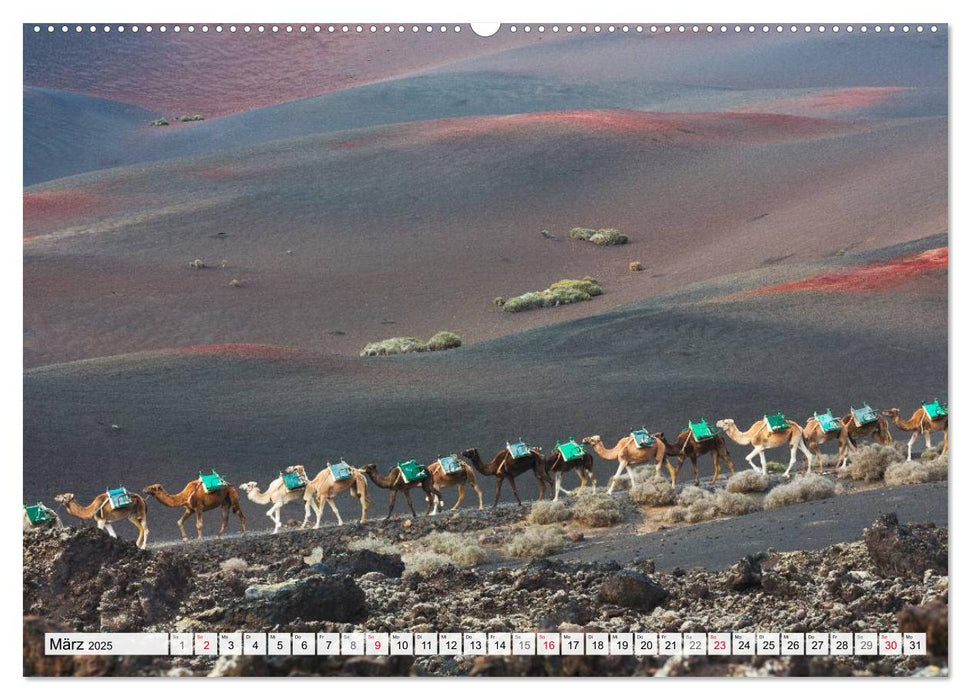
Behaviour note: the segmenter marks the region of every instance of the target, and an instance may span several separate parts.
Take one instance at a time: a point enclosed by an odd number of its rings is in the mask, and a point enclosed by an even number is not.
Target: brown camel
[[[407,503],[414,517],[417,517],[410,494],[411,488],[418,486],[425,492],[428,505],[426,515],[432,513],[433,505],[436,513],[438,504],[442,500],[441,495],[434,486],[431,477],[418,481],[406,482],[399,466],[395,465],[385,477],[378,472],[377,464],[366,464],[362,469],[378,487],[392,490],[388,514],[385,519],[391,518],[398,492],[403,492]]]
[[[592,485],[592,493],[596,494],[596,478],[593,468],[593,456],[587,450],[581,455],[567,460],[559,449],[554,449],[546,459],[546,469],[549,474],[553,474],[555,483],[553,500],[557,501],[560,491],[569,495],[578,495],[584,491],[589,480]],[[580,480],[580,486],[572,492],[562,488],[562,482],[563,476],[572,470],[576,470]]]
[[[342,525],[343,521],[334,501],[335,496],[349,490],[353,497],[358,499],[361,507],[361,523],[366,522],[368,509],[370,504],[367,481],[362,470],[350,466],[351,477],[347,479],[336,480],[328,463],[308,484],[304,493],[304,499],[313,509],[316,515],[314,529],[318,529],[320,525],[324,502],[328,504],[338,520],[338,524]],[[287,472],[300,474],[306,479],[306,474],[302,465],[297,465],[287,468]]]
[[[820,449],[821,445],[834,439],[838,441],[837,465],[845,466],[848,451],[853,445],[852,441],[848,434],[847,418],[850,425],[855,425],[850,416],[845,417],[836,421],[838,428],[828,431],[824,429],[818,418],[815,415],[808,419],[803,430],[803,439],[810,451],[814,453],[818,461],[821,471],[823,466],[823,457]]]
[[[59,530],[64,527],[57,513],[40,502],[33,506],[24,505],[23,512],[23,531],[48,529]]]
[[[665,443],[659,438],[660,432],[652,435],[654,439],[650,445],[643,447],[638,445],[633,435],[629,434],[621,438],[613,448],[606,449],[599,434],[583,438],[582,443],[592,446],[595,452],[602,458],[609,461],[618,460],[619,465],[617,471],[610,480],[607,493],[612,493],[617,479],[626,471],[632,487],[636,484],[631,467],[637,465],[649,463],[653,461],[655,466],[655,475],[659,477],[661,464],[665,465],[671,478],[672,486],[676,485],[677,470],[669,459]]]
[[[713,475],[711,483],[715,483],[721,470],[721,464],[723,460],[731,473],[735,475],[735,468],[724,440],[721,435],[716,434],[711,438],[700,440],[695,439],[694,435],[690,429],[686,429],[677,436],[674,444],[667,443],[663,434],[658,434],[660,440],[664,443],[666,453],[677,455],[677,468],[678,472],[687,458],[692,461],[696,485],[700,485],[700,471],[697,459],[706,454],[711,454],[713,462]]]
[[[479,503],[478,509],[483,510],[483,490],[478,486],[474,468],[465,461],[453,455],[452,457],[462,470],[446,472],[441,460],[449,458],[439,458],[425,467],[430,473],[434,487],[440,491],[445,487],[454,485],[458,487],[458,498],[451,510],[454,511],[458,509],[465,498],[466,487],[467,483],[477,494]],[[443,501],[440,505],[443,511],[446,509]]]
[[[305,514],[301,529],[305,527],[310,517],[310,502],[305,499],[306,480],[302,465],[297,465],[287,468],[288,473],[299,473],[290,471],[300,467],[304,485],[289,489],[282,474],[272,481],[265,492],[261,491],[255,481],[248,482],[240,485],[240,489],[245,493],[250,501],[261,505],[272,504],[266,514],[274,523],[274,535],[282,528],[282,520],[280,514],[284,505],[296,501],[304,501]]]
[[[69,513],[82,520],[92,519],[96,522],[98,529],[105,530],[112,537],[117,538],[111,523],[118,520],[127,519],[137,527],[139,532],[135,544],[141,549],[146,549],[149,531],[147,524],[147,506],[145,500],[137,494],[133,493],[128,494],[131,500],[131,504],[117,508],[113,506],[107,493],[98,494],[89,506],[85,507],[78,504],[73,493],[66,493],[55,496],[54,500],[65,507]]]
[[[891,408],[884,412],[891,420],[896,427],[904,431],[910,432],[911,436],[907,444],[908,450],[907,460],[912,461],[912,447],[920,435],[924,436],[926,449],[932,449],[931,433],[944,431],[944,436],[941,455],[948,452],[948,416],[944,415],[932,420],[922,406],[907,420],[901,419],[900,408]]]
[[[532,448],[524,455],[518,458],[513,458],[508,449],[504,447],[489,463],[483,463],[478,448],[470,448],[462,451],[462,456],[466,457],[477,471],[486,476],[494,476],[496,480],[496,493],[493,508],[498,504],[503,482],[508,479],[517,502],[522,505],[515,480],[518,476],[532,470],[539,485],[540,493],[538,500],[544,500],[547,485],[553,490],[554,484],[546,470],[546,463],[541,451],[536,448]]]
[[[195,513],[196,519],[197,539],[203,539],[203,512],[218,508],[222,510],[221,526],[216,538],[222,537],[228,525],[230,510],[239,517],[242,533],[246,533],[246,519],[241,508],[237,491],[234,486],[228,485],[221,489],[207,493],[203,488],[201,479],[197,478],[187,483],[183,490],[175,494],[170,494],[158,483],[147,486],[143,489],[143,493],[153,496],[163,505],[174,508],[183,508],[184,512],[177,521],[183,541],[187,541],[188,537],[184,527],[184,522]]]
[[[796,450],[803,452],[807,459],[807,473],[811,473],[812,463],[812,454],[806,446],[803,436],[803,430],[795,421],[786,420],[788,427],[782,430],[774,431],[769,427],[767,420],[763,419],[753,424],[748,431],[741,432],[732,419],[723,419],[716,422],[716,426],[724,430],[730,439],[741,445],[751,445],[755,448],[745,457],[751,467],[758,471],[754,458],[759,455],[761,462],[761,473],[767,474],[766,462],[764,452],[768,449],[784,446],[790,447],[790,460],[784,476],[788,476],[796,460]]]

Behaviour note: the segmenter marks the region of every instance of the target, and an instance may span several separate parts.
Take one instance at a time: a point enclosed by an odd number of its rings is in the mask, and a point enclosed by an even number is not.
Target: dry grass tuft
[[[528,528],[511,538],[509,542],[505,545],[504,550],[507,555],[515,558],[530,559],[542,558],[557,553],[563,549],[565,539],[562,527],[558,525],[536,525]]]
[[[886,469],[883,480],[889,485],[899,485],[925,483],[936,481],[946,481],[948,477],[948,463],[947,454],[931,460],[904,462],[893,464]]]
[[[628,265],[628,269],[633,272],[642,271],[645,269],[643,264],[638,261],[631,261]]]
[[[437,554],[447,556],[451,562],[460,567],[471,567],[488,561],[490,557],[489,551],[479,544],[473,536],[459,533],[441,531],[431,533],[414,543]]]
[[[396,355],[417,352],[426,352],[428,348],[424,341],[411,337],[395,337],[367,344],[360,354],[361,357]]]
[[[719,490],[715,495],[715,503],[720,515],[735,516],[744,515],[759,510],[760,506],[758,502],[755,498],[739,493],[735,493],[724,490]]]
[[[787,505],[829,498],[835,495],[835,485],[833,481],[822,476],[813,474],[813,475],[795,477],[791,482],[777,486],[769,492],[764,501],[764,507],[769,510]]]
[[[632,501],[640,505],[657,506],[666,506],[673,505],[678,497],[675,487],[671,486],[670,481],[662,477],[656,477],[652,475],[649,479],[639,481],[630,491],[630,497]]]
[[[563,279],[551,285],[545,290],[537,292],[528,292],[524,294],[506,299],[501,306],[505,311],[518,312],[536,308],[547,308],[589,300],[593,297],[603,293],[601,286],[595,279],[588,276],[581,279]]]
[[[439,351],[456,348],[462,346],[462,340],[460,336],[454,333],[447,331],[440,331],[431,337],[426,345],[430,351]]]
[[[428,550],[420,550],[418,551],[406,553],[402,555],[402,560],[405,566],[406,572],[415,572],[425,574],[433,573],[454,566],[454,562],[449,556]]]
[[[244,559],[237,557],[232,557],[220,563],[220,570],[223,572],[242,572],[247,570],[250,567]]]
[[[622,513],[618,504],[608,495],[591,495],[579,496],[573,507],[573,519],[580,523],[592,527],[606,527],[622,522]]]
[[[752,469],[747,469],[737,473],[728,479],[725,487],[728,492],[735,493],[759,493],[764,492],[768,489],[769,483],[768,477]]]
[[[369,550],[381,554],[395,554],[400,553],[398,549],[388,538],[369,536],[353,540],[345,544],[345,550],[352,551]]]
[[[544,501],[535,501],[530,510],[528,517],[529,521],[538,525],[543,525],[568,521],[574,516],[571,510],[563,501]]]
[[[570,230],[570,238],[577,240],[585,240],[595,244],[603,246],[621,245],[628,243],[628,238],[617,229],[613,228],[597,229],[577,227]]]
[[[758,501],[753,497],[738,493],[732,493],[725,490],[719,490],[714,493],[692,485],[683,488],[677,499],[678,506],[672,509],[668,514],[668,519],[673,522],[680,522],[697,523],[721,517],[744,515],[755,511],[759,509]]]
[[[896,442],[894,445],[888,446],[873,444],[863,446],[850,454],[848,464],[846,468],[839,470],[839,477],[861,481],[872,482],[881,481],[887,468],[892,464],[901,461],[904,455]]]

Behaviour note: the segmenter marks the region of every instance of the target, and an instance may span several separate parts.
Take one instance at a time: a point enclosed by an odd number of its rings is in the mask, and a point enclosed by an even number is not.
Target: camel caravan
[[[387,519],[393,515],[398,494],[402,493],[412,516],[417,517],[411,493],[416,486],[425,494],[427,516],[447,509],[442,490],[455,487],[458,493],[452,512],[462,505],[468,488],[476,493],[479,510],[483,509],[483,493],[477,475],[495,478],[496,487],[493,507],[499,503],[503,484],[507,481],[518,504],[522,504],[515,479],[531,471],[539,489],[538,499],[558,500],[560,494],[579,495],[589,488],[595,495],[597,486],[592,454],[618,465],[605,490],[609,495],[624,475],[632,488],[636,483],[633,467],[653,464],[656,478],[664,465],[673,487],[684,461],[691,459],[695,485],[700,485],[699,456],[711,455],[713,467],[712,485],[717,480],[723,463],[733,475],[736,469],[728,450],[728,442],[752,448],[745,458],[752,469],[767,474],[766,450],[788,448],[789,460],[783,476],[788,477],[800,452],[806,460],[806,473],[812,473],[813,457],[822,466],[821,444],[837,442],[836,465],[844,468],[861,441],[868,439],[882,445],[893,444],[889,424],[911,435],[907,444],[907,461],[912,461],[912,445],[923,435],[926,449],[932,448],[932,433],[943,432],[942,455],[948,451],[948,408],[937,400],[923,404],[906,420],[897,407],[880,412],[865,404],[837,418],[830,409],[812,414],[803,427],[781,413],[766,414],[743,432],[730,417],[716,421],[713,427],[707,420],[692,421],[669,443],[663,433],[634,428],[608,448],[599,434],[556,443],[548,456],[522,439],[508,443],[485,463],[477,447],[440,457],[425,465],[414,459],[396,462],[384,475],[375,463],[356,468],[343,461],[328,463],[310,480],[303,465],[288,466],[262,490],[254,480],[234,487],[214,470],[188,482],[182,490],[171,494],[160,484],[149,485],[141,492],[168,507],[183,510],[176,522],[183,541],[189,540],[183,523],[194,515],[198,540],[203,538],[203,513],[219,508],[222,517],[217,539],[226,533],[231,513],[238,517],[242,534],[246,534],[246,518],[241,509],[239,490],[253,503],[270,506],[266,513],[276,534],[283,526],[281,511],[288,503],[303,503],[304,515],[300,528],[307,528],[314,513],[314,530],[320,527],[325,503],[332,511],[339,526],[344,522],[334,499],[345,491],[359,503],[361,524],[366,522],[370,503],[369,484],[391,491]],[[127,519],[138,529],[137,546],[146,548],[148,533],[146,499],[121,487],[97,494],[87,507],[77,502],[73,493],[58,494],[53,500],[77,519],[94,521],[98,528],[116,538],[111,522]],[[58,512],[40,503],[24,505],[23,530],[62,528]],[[572,471],[578,475],[580,485],[572,491],[563,487],[563,477]]]

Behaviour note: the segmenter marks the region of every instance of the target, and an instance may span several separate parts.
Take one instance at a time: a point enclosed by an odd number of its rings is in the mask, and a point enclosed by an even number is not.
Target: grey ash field
[[[24,501],[33,502],[71,491],[83,502],[120,483],[135,491],[157,481],[176,492],[201,469],[216,468],[233,483],[268,482],[291,463],[315,474],[328,459],[389,466],[477,447],[488,457],[519,436],[549,451],[556,440],[600,434],[608,444],[641,425],[673,437],[692,419],[733,418],[743,427],[776,410],[801,423],[815,411],[868,404],[908,412],[948,391],[947,34],[714,37],[504,35],[501,39],[362,36],[254,37],[35,35],[25,27],[24,155]],[[473,538],[491,557],[442,574],[461,590],[515,586],[539,613],[521,625],[705,627],[739,620],[705,618],[703,608],[726,587],[758,625],[768,596],[788,600],[775,624],[797,624],[798,608],[815,609],[820,585],[846,599],[812,623],[854,626],[894,625],[904,607],[947,600],[947,563],[893,574],[860,534],[884,512],[899,511],[901,526],[883,523],[881,533],[933,558],[946,551],[947,482],[902,485],[910,476],[884,477],[885,464],[869,484],[847,477],[832,498],[685,526],[620,490],[612,496],[624,518],[605,535],[563,524],[565,550],[543,565],[501,552],[505,539],[530,529],[527,509],[504,503],[494,511],[335,527],[329,512],[322,530],[175,545],[178,512],[149,500],[150,552],[88,532],[25,535],[25,612],[35,627],[162,629],[209,610],[205,625],[275,624],[246,589],[297,580],[292,595],[348,596],[359,608],[318,611],[329,624],[381,624],[401,613],[411,627],[465,624],[457,609],[434,617],[419,563],[403,576],[392,554],[345,552],[350,540],[371,536],[399,546],[436,529]],[[224,673],[657,673],[665,663],[591,662],[586,667],[523,667],[468,660],[454,666],[280,665],[262,661]],[[589,595],[593,618],[583,618],[567,591],[599,589],[624,566],[667,590],[666,606],[639,611]],[[587,275],[598,279],[604,294],[567,306],[508,314],[492,302]],[[906,674],[946,662],[945,652],[921,667],[893,662],[757,665],[761,674]],[[428,337],[445,329],[463,336],[459,349],[390,357],[358,357],[365,344],[392,336]],[[815,506],[855,519],[843,528],[799,527],[761,543],[752,533],[785,520],[780,512]],[[569,238],[572,227],[618,228],[628,244],[602,247]],[[158,673],[167,667],[80,666],[31,668],[34,673]],[[143,601],[111,562],[137,563],[150,583]],[[736,591],[730,570],[743,555],[763,574]],[[742,549],[720,549],[696,530],[744,533]],[[252,530],[268,527],[264,506],[242,500]],[[664,673],[746,673],[688,663]],[[148,127],[150,120],[199,113],[203,121]],[[372,487],[371,517],[384,515],[388,492]],[[524,501],[538,495],[529,473],[517,480]],[[480,605],[468,614],[478,624],[500,625]],[[92,556],[105,562],[90,581],[80,565]],[[594,459],[602,487],[617,465]],[[347,522],[357,505],[344,496],[337,501]],[[739,470],[747,448],[728,443]],[[916,614],[937,625],[933,604]],[[495,484],[480,476],[488,505]],[[933,520],[942,530],[903,525]],[[58,601],[83,600],[79,613]],[[682,495],[691,467],[678,476]]]

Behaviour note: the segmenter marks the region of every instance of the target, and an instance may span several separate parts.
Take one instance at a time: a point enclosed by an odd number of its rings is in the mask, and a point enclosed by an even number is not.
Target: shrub
[[[642,271],[645,269],[643,264],[638,261],[631,261],[628,265],[628,269],[633,272]]]
[[[724,490],[719,490],[715,495],[715,504],[719,514],[729,516],[735,516],[744,515],[760,509],[760,505],[756,499],[750,496],[739,493],[735,493]]]
[[[628,240],[627,236],[622,234],[619,230],[613,228],[599,229],[577,227],[570,230],[570,238],[577,240],[585,240],[598,245],[607,246],[627,244]]]
[[[946,481],[948,477],[948,463],[947,456],[942,456],[935,459],[919,462],[915,461],[892,464],[885,470],[884,479],[888,485],[899,485],[925,483],[935,481]]]
[[[206,267],[205,263],[200,259],[195,259],[189,263],[189,267],[193,269],[202,269]]]
[[[220,569],[224,572],[241,572],[248,569],[248,564],[244,559],[237,557],[233,557],[219,563]]]
[[[603,293],[602,289],[598,281],[588,276],[581,279],[564,279],[554,283],[548,289],[538,292],[530,292],[507,299],[501,306],[505,311],[518,312],[536,308],[545,308],[586,301]]]
[[[727,482],[725,487],[728,492],[735,493],[745,493],[764,492],[767,490],[769,483],[768,477],[752,469],[747,469],[732,476]]]
[[[766,464],[766,473],[784,473],[788,467],[788,465],[777,461],[768,461]]]
[[[171,123],[165,118],[159,118],[148,123],[151,126],[167,126]]]
[[[896,462],[901,461],[903,455],[896,445],[888,446],[874,444],[861,447],[851,454],[848,465],[839,472],[839,477],[870,482],[874,482],[882,480],[887,467]]]
[[[345,550],[352,551],[369,550],[381,554],[396,554],[400,552],[387,538],[377,537],[369,535],[365,537],[350,541],[345,546]]]
[[[510,557],[531,559],[545,557],[557,553],[562,550],[564,543],[563,529],[557,525],[539,525],[528,528],[511,538],[504,548],[505,553]]]
[[[649,479],[640,481],[630,490],[630,497],[632,501],[640,505],[659,506],[669,506],[675,503],[677,496],[676,490],[667,479],[654,477],[652,475]]]
[[[199,114],[193,115],[183,115],[178,117],[178,121],[183,122],[187,122],[200,121],[205,120],[203,116]]]
[[[573,515],[571,510],[566,504],[561,501],[547,501],[535,501],[531,507],[528,518],[530,522],[541,525],[567,521],[571,519]]]
[[[440,331],[431,337],[426,345],[430,351],[440,351],[459,347],[463,344],[460,336],[454,333],[447,331]]]
[[[769,492],[764,501],[764,507],[769,510],[783,506],[828,498],[835,495],[835,486],[833,481],[819,475],[805,475],[794,478],[791,482],[777,486]]]
[[[425,574],[434,573],[450,567],[454,566],[452,559],[446,555],[427,550],[421,550],[402,554],[402,560],[405,566],[406,571]]]
[[[573,507],[573,519],[589,527],[606,527],[618,523],[622,520],[622,514],[619,506],[610,496],[602,495],[586,495],[578,498]]]
[[[464,534],[440,531],[431,533],[416,542],[437,554],[443,555],[449,558],[451,562],[461,567],[469,567],[478,565],[490,559],[488,550],[481,546],[474,537]]]
[[[693,504],[702,501],[711,496],[711,494],[698,486],[688,485],[683,488],[677,499],[678,505],[689,507]]]
[[[242,286],[242,284],[240,280],[234,278],[229,282],[229,286],[233,287],[238,288]]]
[[[683,522],[696,523],[720,517],[743,515],[759,509],[758,501],[751,496],[720,490],[713,493],[695,486],[691,485],[684,487],[677,500],[678,506],[672,509],[668,514],[668,519],[673,522]]]
[[[370,343],[361,351],[360,356],[384,356],[417,352],[424,352],[428,349],[426,344],[422,341],[416,338],[410,337],[396,337]]]
[[[498,307],[503,307],[505,304],[505,300],[502,296],[498,296],[493,299],[493,304]]]

